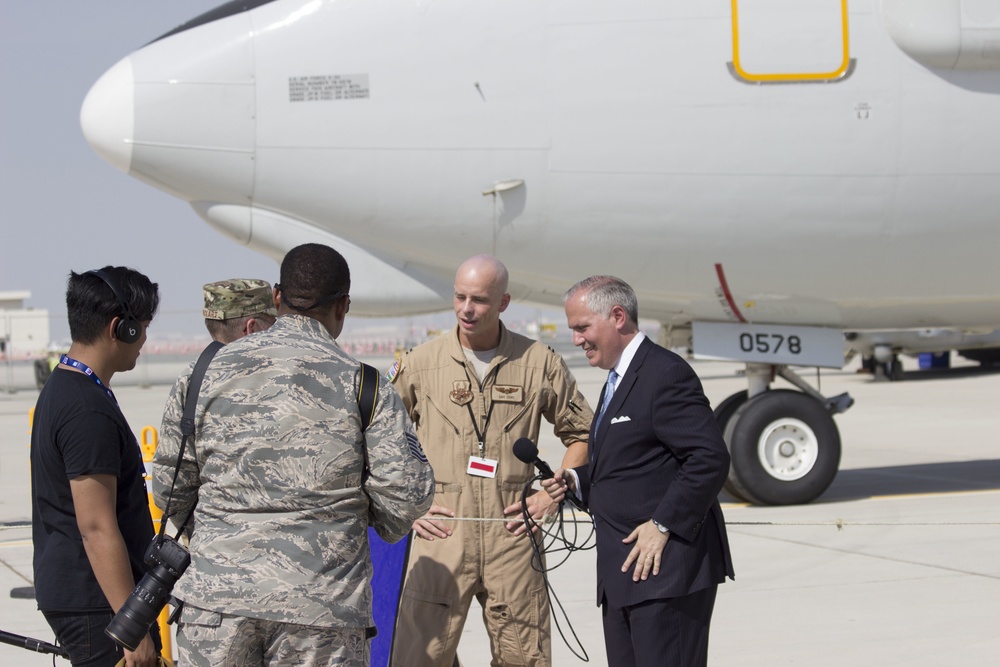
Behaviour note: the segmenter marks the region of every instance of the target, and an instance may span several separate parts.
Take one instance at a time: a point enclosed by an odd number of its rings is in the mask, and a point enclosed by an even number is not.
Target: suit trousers
[[[709,629],[718,587],[714,585],[685,596],[651,600],[623,608],[611,608],[605,599],[602,605],[602,613],[608,664],[618,667],[704,667],[707,663]]]

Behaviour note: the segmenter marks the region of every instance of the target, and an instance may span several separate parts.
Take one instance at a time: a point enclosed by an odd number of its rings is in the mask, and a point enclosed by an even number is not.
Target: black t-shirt
[[[72,499],[70,480],[81,475],[108,474],[117,477],[116,509],[118,525],[129,555],[134,579],[137,583],[147,571],[142,556],[154,536],[140,448],[124,417],[112,398],[87,375],[62,369],[53,372],[40,393],[33,418],[30,457],[31,463],[35,595],[40,611],[85,612],[111,610],[95,577],[84,548]]]

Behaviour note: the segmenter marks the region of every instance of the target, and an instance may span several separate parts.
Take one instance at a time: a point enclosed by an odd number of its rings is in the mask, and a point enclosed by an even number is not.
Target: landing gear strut
[[[823,493],[832,482],[838,470],[841,453],[840,437],[832,415],[850,408],[854,401],[846,394],[826,399],[787,367],[747,363],[748,390],[736,393],[724,400],[715,410],[716,419],[723,431],[732,459],[730,471],[725,487],[732,496],[757,504],[782,505],[808,503]],[[774,375],[780,375],[803,391],[770,389]]]
[[[901,381],[904,377],[904,373],[902,364],[897,355],[892,355],[891,359],[885,363],[879,362],[874,363],[874,381]]]
[[[899,381],[903,379],[904,374],[902,363],[899,359],[898,355],[892,348],[887,345],[876,345],[873,349],[873,373],[875,381]]]

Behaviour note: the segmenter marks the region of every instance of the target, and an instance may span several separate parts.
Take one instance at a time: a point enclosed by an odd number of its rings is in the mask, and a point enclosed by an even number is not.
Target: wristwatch
[[[652,522],[659,531],[664,534],[669,534],[670,530],[666,527],[662,525],[654,519],[652,519]]]

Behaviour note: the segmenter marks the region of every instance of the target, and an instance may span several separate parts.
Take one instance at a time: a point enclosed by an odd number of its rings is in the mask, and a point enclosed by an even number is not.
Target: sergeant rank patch
[[[427,459],[424,453],[417,437],[413,434],[408,432],[406,435],[407,442],[412,456],[422,463],[427,463]]]

